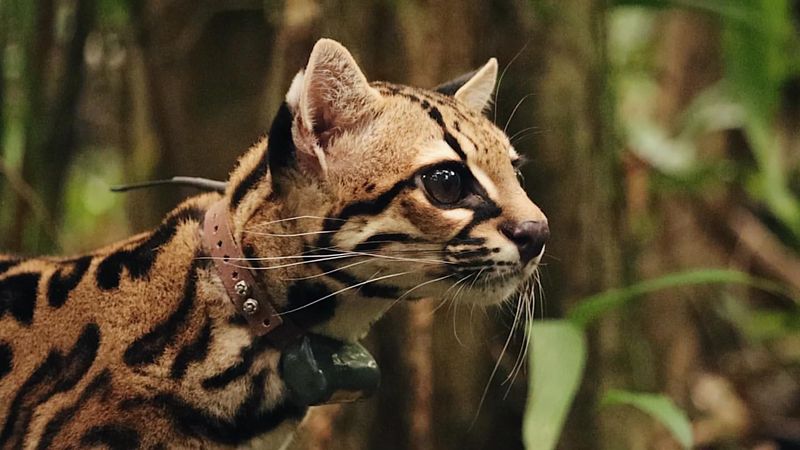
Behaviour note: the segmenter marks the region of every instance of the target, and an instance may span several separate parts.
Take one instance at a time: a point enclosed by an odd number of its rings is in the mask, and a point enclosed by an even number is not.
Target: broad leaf
[[[531,325],[531,336],[529,396],[523,424],[523,437],[526,448],[530,450],[549,450],[555,448],[569,410],[582,378],[586,357],[586,346],[584,333],[566,320],[537,322]]]
[[[620,390],[610,390],[606,394],[601,403],[603,407],[619,405],[627,405],[632,406],[648,414],[665,426],[682,446],[687,449],[691,448],[693,440],[691,424],[684,412],[674,404],[670,398],[660,394],[638,393]]]

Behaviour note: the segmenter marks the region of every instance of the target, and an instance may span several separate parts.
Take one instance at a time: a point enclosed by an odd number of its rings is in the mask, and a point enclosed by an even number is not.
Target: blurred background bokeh
[[[266,131],[290,81],[319,37],[333,37],[351,50],[369,78],[430,87],[472,69],[496,55],[504,72],[491,116],[530,161],[524,170],[527,191],[549,216],[552,232],[532,329],[571,316],[587,340],[586,365],[562,428],[552,406],[529,412],[525,427],[554,425],[561,449],[800,449],[800,89],[800,2],[793,0],[282,0],[0,0],[0,247],[4,252],[61,254],[84,251],[151,227],[190,190],[160,188],[122,195],[109,193],[108,185],[178,175],[225,178],[238,155]],[[550,367],[516,369],[526,345],[520,327],[502,351],[514,319],[514,307],[482,310],[423,302],[393,309],[365,340],[383,367],[383,386],[378,396],[360,404],[319,408],[304,427],[295,449],[523,449],[523,424],[531,376]],[[553,344],[538,347],[571,356],[557,336]],[[545,448],[529,438],[528,448]]]

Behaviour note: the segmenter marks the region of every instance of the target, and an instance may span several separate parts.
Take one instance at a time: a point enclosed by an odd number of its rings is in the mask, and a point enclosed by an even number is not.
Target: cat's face
[[[369,84],[349,53],[336,42],[323,40],[316,45],[305,71],[296,77],[270,133],[269,162],[274,194],[282,199],[280,211],[261,206],[248,219],[247,228],[260,230],[257,253],[302,255],[302,264],[281,269],[284,279],[331,283],[326,292],[345,291],[386,300],[458,297],[457,301],[491,305],[512,297],[534,275],[549,234],[546,217],[521,188],[515,171],[520,159],[505,134],[483,115],[495,85],[498,68],[494,59],[474,74],[437,92],[383,83]],[[298,237],[293,244],[285,237]]]

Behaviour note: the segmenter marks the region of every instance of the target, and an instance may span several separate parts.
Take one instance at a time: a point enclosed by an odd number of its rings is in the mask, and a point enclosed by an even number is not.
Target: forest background
[[[334,37],[350,49],[370,79],[430,87],[480,66],[491,56],[498,57],[503,75],[491,115],[530,162],[524,169],[526,190],[548,215],[553,236],[547,251],[535,319],[513,335],[511,349],[502,351],[513,322],[513,308],[479,311],[427,302],[395,308],[365,340],[383,369],[383,387],[375,398],[359,404],[318,408],[303,430],[295,449],[546,449],[556,445],[564,449],[787,449],[800,447],[800,83],[800,2],[787,0],[426,0],[0,0],[0,247],[5,252],[62,254],[84,251],[154,226],[190,189],[156,189],[121,195],[108,192],[111,185],[183,174],[224,179],[238,155],[265,132],[290,81],[319,37]]]

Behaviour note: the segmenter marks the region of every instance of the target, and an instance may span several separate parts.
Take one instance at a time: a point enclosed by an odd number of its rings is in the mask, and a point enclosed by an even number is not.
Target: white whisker
[[[390,306],[387,310],[395,306],[399,301],[405,297],[411,292],[423,286],[455,276],[455,274],[450,274],[418,284],[412,288],[405,291],[401,296],[394,300]]]
[[[257,236],[278,237],[297,237],[313,235],[328,234],[332,234],[337,233],[341,230],[322,230],[309,232],[293,233],[274,233],[262,232],[247,230],[243,230],[244,233],[252,234]]]
[[[360,287],[367,284],[387,279],[406,275],[414,271],[408,271],[406,272],[397,273],[375,278],[371,278],[367,280],[341,289],[335,292],[326,295],[307,304],[279,313],[279,315],[284,315],[292,313],[314,305],[315,304],[343,292]]]
[[[342,267],[337,268],[324,272],[316,274],[310,276],[289,278],[284,278],[284,280],[291,281],[295,281],[312,279],[324,276],[329,274],[348,269],[348,268],[361,265],[372,261],[370,260],[363,260],[365,261],[360,261],[346,265]]]
[[[513,109],[503,129],[504,134],[505,133],[519,107],[523,104],[525,100],[534,95],[533,92],[522,97],[517,103]]]
[[[493,122],[496,123],[497,119],[497,112],[499,105],[499,92],[502,82],[507,71],[516,60],[520,56],[530,43],[530,40],[528,40],[509,62],[505,67],[501,73],[496,86],[494,96],[495,100],[495,104]]]
[[[488,393],[489,389],[502,361],[502,359],[509,347],[515,330],[519,323],[521,305],[518,302],[511,329],[505,342],[497,361],[494,366],[489,378],[484,389],[479,402],[478,408],[472,422],[472,427],[477,420],[480,411]]]
[[[332,220],[344,222],[348,220],[339,218],[322,216],[306,215],[301,215],[303,216],[298,216],[280,219],[262,223],[258,224],[258,226],[266,226],[278,223],[293,221],[304,219],[328,220]]]

